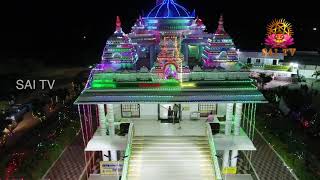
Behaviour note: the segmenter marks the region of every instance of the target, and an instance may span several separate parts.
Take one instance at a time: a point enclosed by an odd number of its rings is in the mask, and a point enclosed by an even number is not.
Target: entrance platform
[[[206,130],[206,124],[205,120],[185,120],[181,121],[180,126],[179,124],[179,123],[174,124],[170,123],[161,123],[160,120],[144,120],[138,119],[140,120],[131,120],[134,124],[135,130],[135,135],[138,136],[205,136]],[[178,127],[180,127],[181,124],[181,128]]]

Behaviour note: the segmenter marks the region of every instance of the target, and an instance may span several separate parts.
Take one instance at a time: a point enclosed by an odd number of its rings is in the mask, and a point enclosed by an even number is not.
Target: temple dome
[[[150,18],[169,18],[186,17],[195,17],[194,13],[190,14],[190,13],[187,9],[180,5],[175,2],[175,0],[163,0],[162,2],[158,2],[156,6],[150,11],[147,17]]]

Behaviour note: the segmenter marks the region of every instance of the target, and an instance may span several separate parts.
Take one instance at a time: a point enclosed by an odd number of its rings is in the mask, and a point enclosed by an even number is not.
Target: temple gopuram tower
[[[103,52],[101,65],[102,65],[104,69],[110,69],[114,71],[124,69],[133,69],[135,68],[135,64],[138,59],[138,56],[135,48],[133,43],[132,43],[130,38],[122,31],[120,18],[117,15],[116,22],[116,29],[113,35],[108,39],[105,47]]]
[[[226,31],[225,32],[224,25],[223,16],[221,15],[219,20],[219,24],[217,29],[212,38],[209,39],[206,46],[205,47],[202,55],[203,67],[209,69],[228,69],[228,65],[233,64],[232,62],[234,62],[238,60],[238,54],[232,39]],[[228,64],[227,62],[231,62],[231,63]]]

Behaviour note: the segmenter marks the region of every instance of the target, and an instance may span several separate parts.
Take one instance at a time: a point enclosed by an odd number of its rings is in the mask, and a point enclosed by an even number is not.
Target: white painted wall
[[[140,118],[138,119],[143,119],[158,120],[158,104],[140,104]]]
[[[182,120],[190,120],[190,114],[193,112],[197,112],[198,110],[198,104],[192,103],[183,103],[185,104],[181,104],[182,112]]]
[[[121,105],[119,104],[115,104],[113,105],[114,111],[115,121],[118,122],[116,121],[120,121],[121,117]]]
[[[158,120],[158,104],[140,104],[140,118],[130,118],[133,119],[143,119]],[[190,116],[192,112],[198,112],[198,104],[196,103],[183,103],[181,104],[182,112],[182,119],[185,120],[190,120]],[[122,120],[120,119],[124,119],[121,116],[121,105],[119,104],[114,104],[114,110],[115,120],[116,122]],[[224,116],[226,113],[226,104],[222,104],[221,103],[217,104],[217,116],[220,117]],[[204,117],[201,119],[205,119],[207,117]]]
[[[224,103],[221,103],[217,104],[217,115],[218,117],[222,117],[226,115],[226,104]]]

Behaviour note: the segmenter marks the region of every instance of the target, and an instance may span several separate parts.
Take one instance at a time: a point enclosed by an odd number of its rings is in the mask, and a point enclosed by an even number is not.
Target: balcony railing
[[[206,126],[206,133],[207,135],[210,148],[211,156],[214,170],[215,174],[216,180],[222,180],[221,172],[220,169],[217,156],[216,154],[216,150],[213,139],[211,127],[209,123],[207,123]]]
[[[127,180],[128,171],[130,158],[131,157],[132,147],[132,140],[134,136],[134,125],[132,122],[129,127],[128,137],[127,142],[127,146],[126,146],[124,162],[122,173],[121,180]]]

